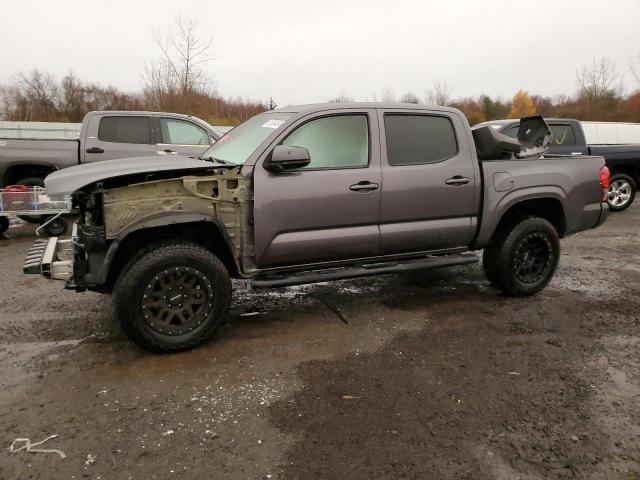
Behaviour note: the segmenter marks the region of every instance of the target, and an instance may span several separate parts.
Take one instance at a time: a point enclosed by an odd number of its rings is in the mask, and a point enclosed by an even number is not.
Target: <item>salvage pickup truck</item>
[[[119,160],[69,168],[49,175],[45,183],[50,194],[70,192],[80,212],[72,238],[36,242],[26,259],[23,271],[66,281],[67,288],[112,293],[113,309],[127,335],[141,347],[158,353],[189,349],[209,339],[220,326],[231,300],[231,277],[251,279],[256,289],[475,263],[480,259],[468,251],[483,250],[484,269],[491,284],[510,295],[532,295],[544,288],[553,276],[560,257],[559,238],[601,225],[607,216],[608,171],[601,156],[540,159],[552,136],[541,116],[523,119],[517,140],[497,133],[490,127],[472,132],[462,112],[453,108],[381,103],[330,104],[282,108],[255,116],[228,133],[197,160],[180,157]]]
[[[596,155],[604,157],[606,164],[610,171],[611,178],[607,199],[611,211],[620,211],[626,209],[633,203],[640,181],[640,144],[587,144],[583,123],[573,119],[546,119],[553,135],[552,142],[547,154],[571,155],[582,156]],[[473,127],[474,129],[489,126],[499,132],[515,138],[519,129],[519,119],[499,120],[484,122]]]
[[[84,163],[113,159],[151,155],[174,155],[197,156],[203,152],[222,135],[207,123],[195,117],[170,113],[131,111],[95,111],[87,113],[83,121],[79,139],[48,139],[0,138],[0,187],[17,184],[42,187],[44,178],[53,171]]]

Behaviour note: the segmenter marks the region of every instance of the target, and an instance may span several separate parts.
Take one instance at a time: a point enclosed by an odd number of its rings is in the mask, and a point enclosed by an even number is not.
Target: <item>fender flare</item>
[[[211,225],[221,233],[225,242],[225,246],[230,252],[234,252],[231,241],[219,220],[211,216],[190,212],[173,212],[170,214],[163,212],[157,212],[134,224],[130,225],[119,233],[112,241],[101,263],[100,268],[95,274],[89,273],[86,277],[87,283],[101,285],[106,282],[110,269],[112,263],[123,241],[133,233],[143,229],[202,222]],[[232,255],[238,271],[240,271],[240,266],[235,255]]]
[[[551,199],[556,200],[560,203],[564,217],[566,218],[567,207],[566,205],[567,195],[560,187],[551,185],[528,187],[509,192],[501,198],[495,206],[485,204],[483,210],[485,212],[490,211],[490,216],[481,218],[481,226],[476,239],[473,243],[472,250],[481,249],[485,247],[495,232],[499,224],[510,209],[519,203],[532,200],[540,200]]]

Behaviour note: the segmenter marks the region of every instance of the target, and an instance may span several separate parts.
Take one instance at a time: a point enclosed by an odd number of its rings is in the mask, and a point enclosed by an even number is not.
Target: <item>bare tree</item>
[[[400,102],[405,103],[409,103],[416,104],[420,103],[420,100],[418,96],[411,92],[407,92],[400,98]]]
[[[49,73],[34,69],[28,74],[21,73],[15,77],[11,85],[2,88],[2,103],[3,117],[12,120],[40,120],[51,121],[57,117],[60,104],[60,90],[54,77]]]
[[[354,102],[353,98],[348,96],[344,90],[340,92],[338,96],[334,98],[329,100],[330,103],[343,103]]]
[[[581,66],[576,72],[576,77],[578,88],[577,102],[581,105],[582,111],[580,114],[581,119],[586,120],[601,120],[607,118],[618,102],[622,89],[621,84],[616,84],[620,78],[613,61],[605,57],[597,59],[595,57],[591,63]]]
[[[632,75],[638,84],[639,88],[640,86],[640,54],[638,54],[637,59],[630,62],[630,70]]]
[[[619,78],[615,64],[610,58],[602,57],[599,59],[594,58],[591,64],[582,65],[576,72],[576,77],[579,90],[579,95],[588,98],[596,98],[603,97],[616,92],[616,88],[614,84]]]
[[[394,102],[397,100],[396,99],[390,87],[386,87],[381,93],[381,101],[384,102]]]
[[[205,95],[210,97],[213,93],[213,76],[204,68],[212,59],[211,52],[213,45],[213,38],[200,35],[197,29],[198,23],[194,20],[188,20],[178,16],[174,20],[174,26],[163,32],[157,30],[153,31],[154,40],[161,53],[161,57],[153,62],[145,68],[146,85],[145,93],[150,101],[158,108],[171,108],[183,111],[187,113],[192,113],[194,98]]]
[[[426,91],[425,100],[426,104],[444,106],[449,104],[451,100],[449,87],[446,81],[435,80],[432,88]]]

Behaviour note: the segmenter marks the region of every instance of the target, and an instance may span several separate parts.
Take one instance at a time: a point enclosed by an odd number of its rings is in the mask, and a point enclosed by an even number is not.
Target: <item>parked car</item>
[[[178,157],[163,159],[153,157],[74,167],[51,174],[44,183],[51,194],[71,192],[80,212],[72,240],[53,239],[33,245],[23,271],[66,281],[69,288],[111,293],[114,310],[128,336],[139,345],[153,352],[170,352],[195,347],[211,337],[220,326],[231,299],[231,278],[249,278],[256,289],[475,263],[479,257],[465,252],[483,250],[484,269],[491,284],[510,295],[531,295],[543,289],[553,276],[560,257],[559,238],[601,225],[607,217],[608,172],[602,157],[525,158],[542,153],[551,135],[542,118],[527,119],[523,134],[516,141],[489,128],[473,132],[459,109],[402,104],[330,104],[283,108],[257,115],[231,131],[202,155],[207,161]]]
[[[571,119],[546,119],[554,137],[553,143],[548,151],[549,154],[572,155],[598,155],[604,157],[611,174],[610,185],[607,200],[611,211],[620,211],[626,209],[633,203],[640,181],[640,143],[634,144],[588,144],[585,134],[585,126],[592,136],[599,137],[592,132],[594,128],[591,122],[582,122]],[[516,137],[519,126],[519,119],[510,119],[484,122],[474,126],[474,130],[488,125],[500,132],[512,137]],[[604,138],[604,133],[600,132],[600,137]],[[618,130],[626,132],[621,126]],[[601,127],[602,123],[596,125]]]
[[[15,184],[33,186],[44,186],[43,180],[51,172],[75,165],[113,159],[154,155],[173,155],[198,156],[220,137],[221,133],[202,120],[191,116],[169,113],[130,111],[94,111],[87,114],[83,121],[79,138],[59,139],[27,138],[0,138],[0,187]]]

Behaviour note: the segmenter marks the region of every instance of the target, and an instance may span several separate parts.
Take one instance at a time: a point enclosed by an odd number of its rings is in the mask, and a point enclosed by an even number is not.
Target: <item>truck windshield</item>
[[[243,164],[262,142],[270,135],[280,128],[291,115],[288,113],[269,113],[256,116],[248,120],[230,131],[215,143],[206,151],[202,154],[201,159],[218,161],[222,163],[239,164]]]

